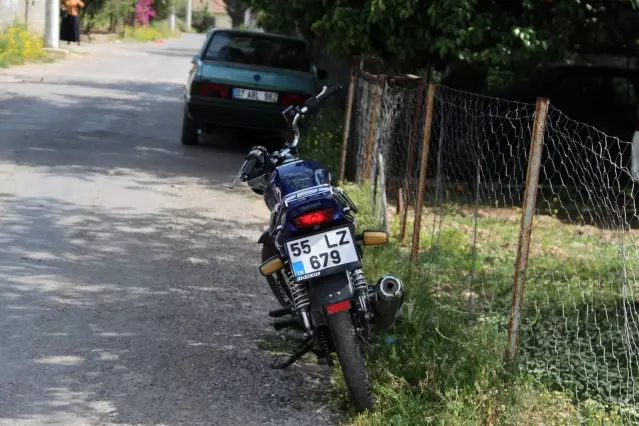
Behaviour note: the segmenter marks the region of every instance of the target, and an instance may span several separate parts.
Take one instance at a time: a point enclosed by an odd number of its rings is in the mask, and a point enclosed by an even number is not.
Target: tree
[[[233,27],[239,27],[244,21],[244,14],[246,10],[250,7],[250,0],[226,0],[226,10],[231,18]]]
[[[251,0],[252,7],[262,11],[259,24],[269,30],[299,34],[314,42],[319,38],[334,52],[346,55],[365,52],[378,55],[399,70],[413,70],[426,67],[442,68],[462,61],[478,68],[524,68],[532,65],[563,58],[567,52],[603,51],[618,50],[637,52],[637,45],[632,41],[639,39],[639,19],[634,4],[635,0],[358,0]]]

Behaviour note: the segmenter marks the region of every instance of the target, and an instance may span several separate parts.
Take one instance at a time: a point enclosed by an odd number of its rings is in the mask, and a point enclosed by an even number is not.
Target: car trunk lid
[[[314,74],[276,68],[252,66],[247,66],[240,64],[235,64],[218,61],[205,60],[199,80],[224,84],[233,87],[238,87],[265,91],[282,92],[296,92],[302,94],[312,95],[314,92]]]

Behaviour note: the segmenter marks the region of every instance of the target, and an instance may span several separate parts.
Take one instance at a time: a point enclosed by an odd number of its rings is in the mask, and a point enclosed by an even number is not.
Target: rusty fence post
[[[407,151],[407,165],[404,183],[405,191],[405,200],[404,207],[400,221],[400,233],[399,240],[402,245],[405,241],[408,215],[408,208],[410,205],[410,198],[412,182],[412,171],[414,164],[414,160],[416,156],[417,138],[419,132],[416,130],[422,114],[423,95],[425,86],[425,82],[422,78],[418,87],[418,94],[413,121],[413,126],[411,132],[411,137],[409,143],[409,147]]]
[[[376,132],[376,125],[378,117],[381,113],[379,110],[385,80],[385,76],[377,76],[375,83],[372,104],[371,104],[367,142],[363,175],[363,182],[369,182],[371,177],[371,171],[373,159],[373,154]]]
[[[432,125],[436,86],[434,83],[429,83],[428,86],[425,123],[424,124],[423,139],[420,162],[419,177],[415,207],[415,215],[412,242],[410,256],[411,261],[416,260],[419,250],[419,244],[421,232],[421,228],[422,210],[424,202],[424,195],[426,183],[428,159],[429,155]]]
[[[345,178],[345,173],[347,153],[350,130],[355,88],[357,84],[357,73],[355,64],[352,65],[351,71],[345,115],[344,122],[343,136],[341,156],[340,162],[339,181],[343,182]]]
[[[513,281],[512,305],[508,328],[508,339],[505,357],[506,361],[513,361],[516,357],[518,347],[519,331],[525,286],[525,276],[528,263],[530,245],[532,236],[533,222],[543,147],[543,142],[549,106],[549,100],[544,98],[537,98],[536,108],[530,147],[522,214]]]

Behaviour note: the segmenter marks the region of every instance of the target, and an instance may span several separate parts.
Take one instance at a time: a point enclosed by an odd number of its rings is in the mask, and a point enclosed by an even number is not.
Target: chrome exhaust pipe
[[[374,316],[371,322],[376,331],[385,331],[391,328],[399,315],[404,299],[403,284],[401,280],[393,276],[388,275],[381,277],[371,290],[371,305],[373,306]]]
[[[377,289],[377,296],[381,299],[386,301],[394,299],[403,295],[403,284],[401,280],[393,276],[387,275],[379,279],[376,285]]]

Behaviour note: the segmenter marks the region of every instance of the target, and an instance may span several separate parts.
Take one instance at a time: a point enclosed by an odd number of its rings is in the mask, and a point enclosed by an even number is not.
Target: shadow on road
[[[187,209],[166,209],[153,214],[139,215],[62,204],[58,199],[19,199],[3,194],[0,198],[0,207],[7,210],[0,237],[5,248],[0,261],[0,349],[5,362],[0,397],[0,419],[51,419],[71,413],[116,424],[208,425],[213,424],[298,424],[298,416],[308,416],[308,399],[316,400],[316,386],[325,380],[325,373],[295,366],[284,373],[267,368],[273,357],[257,349],[256,341],[269,327],[264,299],[272,297],[256,276],[253,259],[258,259],[257,245],[235,231],[263,223],[243,223],[200,216]]]
[[[254,238],[265,225],[262,220],[235,217],[232,213],[215,216],[185,204],[202,193],[186,196],[170,187],[181,183],[210,188],[206,195],[216,192],[220,203],[234,201],[215,189],[227,185],[240,165],[244,151],[254,144],[251,140],[215,137],[212,142],[186,149],[179,142],[183,103],[181,84],[116,81],[104,85],[81,79],[61,79],[55,82],[2,84],[7,95],[0,105],[0,148],[6,193],[0,195],[2,213],[0,271],[0,421],[49,424],[239,425],[272,425],[326,424],[325,415],[315,413],[317,389],[326,390],[326,370],[295,365],[287,371],[270,371],[271,355],[257,349],[256,341],[269,329],[267,311],[276,303],[256,271],[259,248]],[[89,194],[76,203],[64,201],[64,188],[55,188],[58,196],[27,195],[20,191],[40,185],[63,184],[66,177],[76,182],[101,182],[89,187],[109,192],[114,183],[124,186],[132,208],[91,206],[91,198],[110,194]],[[152,191],[163,193],[162,203],[141,212],[142,197]],[[163,202],[179,196],[174,203]]]
[[[118,82],[110,83],[99,83],[91,80],[63,79],[57,81],[31,84],[36,88],[34,95],[17,94],[9,89],[9,98],[3,103],[17,107],[0,109],[0,133],[4,134],[0,147],[11,150],[3,155],[5,160],[14,161],[23,165],[46,166],[53,174],[81,176],[84,180],[96,174],[108,174],[117,169],[146,173],[161,179],[176,177],[191,178],[217,186],[229,184],[242,162],[242,157],[252,146],[265,142],[255,130],[219,129],[212,135],[204,135],[201,145],[186,148],[179,142],[183,112],[183,85],[172,83]],[[42,98],[42,91],[49,95]],[[21,85],[17,83],[8,88]]]

